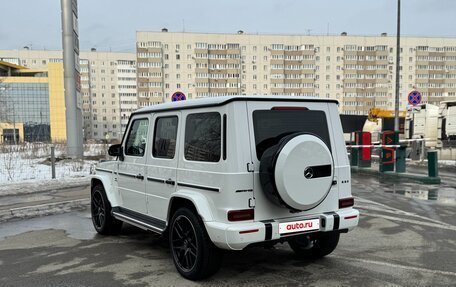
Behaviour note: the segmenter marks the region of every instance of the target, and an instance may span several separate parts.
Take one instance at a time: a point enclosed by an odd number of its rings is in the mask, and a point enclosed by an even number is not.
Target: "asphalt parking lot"
[[[175,271],[166,242],[155,236],[130,226],[125,227],[120,236],[104,237],[97,235],[92,227],[88,210],[4,223],[0,225],[0,286],[201,286],[445,286],[456,286],[456,183],[449,177],[439,186],[429,186],[405,182],[381,182],[377,179],[353,174],[353,191],[361,216],[360,225],[354,232],[342,235],[338,248],[328,257],[315,261],[299,261],[287,245],[278,245],[273,249],[253,248],[240,252],[227,252],[221,269],[213,278],[195,283],[184,279]]]

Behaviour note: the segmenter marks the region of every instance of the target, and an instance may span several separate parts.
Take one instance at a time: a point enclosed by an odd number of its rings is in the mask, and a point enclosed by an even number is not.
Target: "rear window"
[[[253,119],[256,150],[257,158],[260,160],[265,150],[279,142],[281,138],[290,134],[298,132],[304,132],[318,136],[328,147],[331,150],[328,128],[325,112],[316,110],[257,110],[253,112]]]

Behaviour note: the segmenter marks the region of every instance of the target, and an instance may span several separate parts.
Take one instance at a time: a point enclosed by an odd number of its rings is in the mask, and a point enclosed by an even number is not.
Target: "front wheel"
[[[325,256],[329,254],[334,251],[337,246],[339,241],[340,233],[338,232],[322,232],[324,233],[297,236],[289,239],[288,243],[293,250],[300,258],[305,259],[317,259]]]
[[[103,186],[99,184],[94,186],[91,193],[91,214],[93,225],[97,232],[104,235],[116,234],[120,232],[122,226],[122,222],[114,218],[111,214],[111,206],[108,200]]]
[[[180,208],[173,215],[169,231],[169,240],[175,266],[179,273],[184,277],[191,280],[198,280],[206,278],[214,274],[220,267],[222,254],[221,250],[214,246],[206,232],[202,220],[191,210],[187,208]]]

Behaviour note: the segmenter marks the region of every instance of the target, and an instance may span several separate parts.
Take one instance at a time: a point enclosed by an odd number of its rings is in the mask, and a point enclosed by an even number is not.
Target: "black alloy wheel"
[[[92,197],[91,206],[92,218],[94,226],[97,230],[101,230],[103,227],[105,222],[106,216],[106,210],[104,206],[103,197],[100,190],[95,189],[93,192]]]
[[[176,261],[176,262],[183,271],[188,272],[192,270],[195,266],[197,259],[198,249],[198,245],[195,228],[194,227],[189,219],[183,215],[179,215],[175,220],[172,227],[172,247],[173,255]]]
[[[214,274],[220,268],[223,252],[213,244],[207,232],[204,224],[200,216],[193,208],[181,207],[173,215],[169,227],[169,242],[174,263],[177,270],[183,277],[192,280],[198,280],[206,278]]]
[[[96,231],[100,234],[107,235],[116,234],[120,232],[122,226],[122,222],[113,217],[111,213],[111,205],[106,195],[103,185],[99,184],[92,187],[91,198],[91,214],[93,225]]]

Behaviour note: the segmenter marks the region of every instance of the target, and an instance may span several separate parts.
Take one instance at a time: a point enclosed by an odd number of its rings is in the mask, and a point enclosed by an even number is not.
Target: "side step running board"
[[[153,218],[140,214],[136,214],[136,212],[124,209],[125,208],[114,207],[112,210],[113,217],[117,219],[135,226],[145,230],[151,231],[159,234],[163,233],[166,227],[166,222]]]

